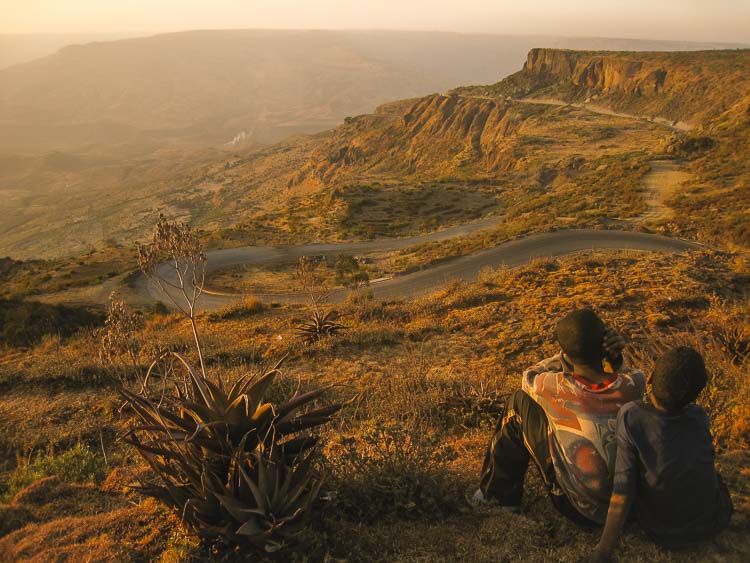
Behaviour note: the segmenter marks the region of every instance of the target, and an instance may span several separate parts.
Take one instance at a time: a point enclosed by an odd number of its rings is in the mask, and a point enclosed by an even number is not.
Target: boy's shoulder
[[[656,420],[668,420],[675,421],[689,419],[702,426],[709,427],[709,422],[708,415],[704,408],[699,405],[692,403],[685,407],[681,412],[673,414],[659,411],[654,407],[648,401],[641,398],[641,399],[631,401],[623,405],[618,412],[618,426],[622,426],[628,428],[632,428],[636,426],[652,423]]]
[[[649,419],[651,418],[650,405],[642,398],[625,403],[620,409],[617,414],[616,425],[618,436],[632,442],[634,440],[633,436],[641,436],[643,428],[649,426]]]
[[[631,385],[640,389],[645,389],[646,385],[646,377],[644,373],[639,369],[635,368],[631,368],[620,371],[618,374],[624,381],[627,385]]]
[[[633,416],[637,416],[648,407],[646,403],[643,399],[637,399],[626,403],[621,407],[618,413],[618,419],[627,419]]]

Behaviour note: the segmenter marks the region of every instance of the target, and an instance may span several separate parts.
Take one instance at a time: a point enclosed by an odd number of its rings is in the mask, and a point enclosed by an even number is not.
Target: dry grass
[[[641,561],[740,561],[750,557],[749,426],[750,362],[747,358],[748,279],[746,256],[705,251],[682,255],[598,253],[556,260],[540,260],[516,270],[484,271],[477,284],[452,283],[434,295],[414,302],[355,300],[338,308],[347,331],[308,347],[301,347],[293,329],[308,313],[297,307],[256,310],[238,315],[205,315],[198,319],[206,342],[206,363],[224,379],[233,379],[261,363],[288,353],[285,375],[271,392],[283,397],[301,381],[304,387],[333,382],[345,385],[331,391],[330,401],[360,395],[327,433],[320,463],[329,467],[328,495],[302,552],[316,561],[328,556],[350,560],[432,561],[437,560],[575,560],[594,544],[595,536],[568,523],[553,510],[536,475],[530,474],[522,515],[512,515],[493,509],[473,513],[463,503],[463,495],[473,490],[494,414],[503,393],[517,384],[521,369],[556,350],[551,337],[556,320],[573,307],[591,305],[631,340],[631,358],[647,369],[659,349],[674,342],[688,342],[702,350],[714,379],[700,400],[710,412],[721,470],[729,484],[737,510],[729,530],[707,546],[673,554],[655,547],[636,529],[627,532],[619,559]],[[0,540],[2,559],[57,557],[94,560],[143,558],[168,560],[231,557],[227,552],[212,554],[184,536],[163,511],[124,488],[134,472],[145,471],[129,452],[113,441],[117,430],[126,428],[131,414],[120,410],[104,374],[90,382],[71,364],[97,366],[96,338],[85,333],[72,339],[46,343],[24,355],[9,350],[2,360],[7,373],[0,396],[1,454],[6,461],[0,480],[6,484],[33,451],[55,457],[80,442],[99,452],[104,445],[111,476],[100,485],[63,485],[91,495],[57,507],[43,488],[22,492],[0,509],[6,536]],[[189,327],[170,314],[148,319],[141,336],[168,349],[181,349],[191,342]],[[393,448],[394,441],[409,447]]]

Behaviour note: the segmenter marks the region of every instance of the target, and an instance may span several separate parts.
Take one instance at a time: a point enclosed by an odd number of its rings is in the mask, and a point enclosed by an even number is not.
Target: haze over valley
[[[520,68],[529,49],[540,44],[569,48],[650,50],[705,49],[719,44],[610,39],[576,39],[425,32],[329,31],[237,31],[196,31],[68,46],[41,59],[0,70],[0,123],[5,133],[0,140],[0,189],[10,212],[0,219],[0,252],[17,257],[61,256],[101,245],[104,240],[122,241],[143,236],[154,208],[162,206],[174,217],[198,218],[195,200],[209,197],[222,187],[214,185],[197,189],[196,164],[217,161],[301,134],[311,134],[332,128],[348,117],[369,113],[382,103],[444,91],[461,85],[493,83]]]

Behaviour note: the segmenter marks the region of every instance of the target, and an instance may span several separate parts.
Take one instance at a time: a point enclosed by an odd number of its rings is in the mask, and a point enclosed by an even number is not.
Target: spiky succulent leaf
[[[164,502],[175,509],[195,532],[202,537],[250,545],[269,552],[278,549],[297,533],[317,496],[322,482],[312,466],[310,453],[318,438],[300,432],[328,422],[342,405],[308,409],[328,388],[295,394],[289,401],[278,407],[264,401],[264,396],[279,371],[279,364],[256,378],[248,376],[241,378],[226,392],[222,387],[209,381],[190,366],[183,357],[175,355],[185,365],[191,384],[184,393],[178,386],[175,396],[160,402],[122,390],[142,424],[133,427],[124,437],[125,442],[133,445],[158,476],[161,484],[142,485],[139,490]]]

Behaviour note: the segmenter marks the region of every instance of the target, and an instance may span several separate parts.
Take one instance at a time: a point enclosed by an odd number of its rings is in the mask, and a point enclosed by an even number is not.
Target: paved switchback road
[[[695,127],[689,123],[681,121],[673,121],[657,116],[650,116],[630,114],[616,111],[606,107],[597,105],[589,102],[577,103],[551,98],[520,98],[512,101],[519,103],[542,105],[563,106],[561,107],[569,106],[588,111],[592,113],[648,122],[668,128],[676,132],[685,133],[689,131]]]
[[[451,280],[474,280],[483,268],[504,266],[511,267],[519,266],[539,257],[555,257],[583,251],[598,250],[632,250],[673,253],[690,251],[701,247],[697,243],[646,233],[582,229],[578,230],[565,230],[533,235],[503,243],[493,248],[469,255],[451,259],[420,271],[372,284],[370,288],[376,298],[412,298],[438,289]],[[293,252],[289,249],[268,249],[256,247],[208,252],[208,270],[230,264],[253,263],[270,263],[289,256],[331,254],[342,252],[345,245],[313,245],[293,247]],[[242,300],[242,295],[203,294],[199,300],[199,307],[204,310],[214,310]],[[267,302],[299,303],[306,302],[305,294],[263,294],[255,296]],[[141,280],[138,289],[148,292],[154,300],[170,303],[154,285]],[[346,298],[347,290],[334,290],[329,297],[332,302],[339,302]],[[170,276],[169,265],[163,265],[159,267],[162,275]],[[355,243],[347,251],[359,246]]]
[[[491,249],[445,261],[417,272],[374,283],[370,287],[377,298],[401,297],[408,298],[436,290],[452,279],[473,280],[483,268],[504,265],[510,267],[518,266],[538,257],[553,257],[588,250],[627,249],[644,251],[681,252],[700,247],[696,243],[650,234],[624,231],[580,230],[568,230],[534,235],[503,243]],[[393,251],[425,242],[443,240],[467,235],[490,228],[502,219],[491,217],[420,236],[355,243],[314,244],[281,248],[267,247],[246,247],[208,252],[207,273],[222,267],[245,264],[274,264],[294,261],[305,255],[359,254],[382,251]],[[673,123],[661,118],[624,114],[592,104],[569,103],[561,100],[525,98],[513,101],[523,103],[564,106],[569,105],[596,113],[636,120],[644,120],[681,132],[688,131],[692,126],[683,122]],[[240,300],[245,296],[210,293],[203,293],[198,304],[203,309],[217,309]],[[169,303],[157,287],[141,277],[136,285],[136,290],[143,298]],[[289,303],[305,302],[305,295],[288,293],[284,294],[255,294],[261,300]],[[331,291],[331,301],[345,300],[346,290]],[[656,163],[654,181],[664,173],[665,163]],[[169,278],[171,274],[169,266],[161,265],[160,272]],[[649,201],[650,208],[656,205]]]

